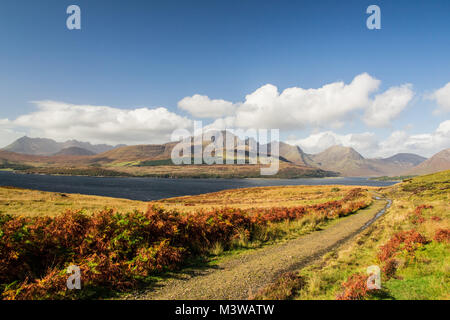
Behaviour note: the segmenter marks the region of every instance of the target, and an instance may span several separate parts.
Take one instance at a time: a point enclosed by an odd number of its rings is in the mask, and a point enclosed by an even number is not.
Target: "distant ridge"
[[[309,155],[309,157],[313,162],[309,164],[325,170],[329,170],[339,172],[345,176],[369,176],[400,175],[411,169],[425,160],[425,158],[415,154],[405,153],[400,153],[385,159],[366,159],[354,149],[350,147],[338,146],[333,146],[316,155]]]
[[[384,159],[383,158],[384,161],[400,163],[408,163],[412,164],[416,166],[428,159],[427,158],[420,156],[416,154],[408,153],[399,153],[395,155]]]
[[[144,145],[124,146],[113,149],[97,155],[96,154],[95,158],[102,159],[108,159],[112,161],[128,161],[147,160],[151,159],[153,160],[170,159],[172,150],[176,143],[165,143],[167,144],[156,145]]]
[[[310,166],[311,161],[308,157],[299,146],[294,146],[280,141],[279,146],[279,156],[283,159],[298,165],[309,166]],[[270,153],[274,156],[276,156],[276,154],[272,153],[270,149],[270,143],[267,148],[269,153]]]
[[[70,147],[68,148],[62,149],[62,150],[55,154],[53,155],[58,156],[88,156],[95,155],[95,153],[89,150],[78,147]]]
[[[105,144],[94,145],[88,142],[82,142],[75,140],[69,140],[65,142],[56,142],[55,140],[44,138],[30,138],[25,136],[13,142],[13,143],[2,149],[4,151],[14,152],[17,153],[31,155],[39,155],[48,156],[53,155],[58,153],[64,149],[75,147],[87,150],[94,154],[102,153],[113,149],[117,147]]]
[[[316,166],[326,170],[331,170],[339,172],[343,175],[348,176],[377,175],[379,173],[364,157],[351,147],[337,146],[332,146],[318,154],[310,156]]]
[[[450,148],[441,151],[437,153],[430,158],[412,169],[408,173],[412,175],[420,175],[434,173],[441,171],[448,170],[450,169]]]
[[[125,146],[93,145],[87,142],[80,142],[76,140],[71,140],[59,143],[51,139],[22,137],[4,149],[0,150],[0,159],[33,165],[37,163],[53,166],[100,167],[114,164],[119,167],[126,166],[138,166],[145,171],[145,166],[160,166],[171,164],[171,154],[173,149],[178,142],[171,142],[163,144]],[[338,173],[342,176],[397,176],[410,174],[434,172],[450,168],[448,150],[428,160],[422,156],[410,153],[399,153],[383,159],[369,159],[365,158],[353,148],[339,145],[332,146],[317,154],[307,154],[298,146],[280,142],[278,155],[283,166],[291,167],[296,166],[309,171],[324,171]],[[236,149],[223,155],[228,158],[237,156]],[[269,155],[276,156],[268,144],[267,152]],[[245,157],[255,157],[254,153],[246,152]],[[205,146],[210,143],[204,140],[201,144]],[[249,145],[250,140],[246,139],[244,144]],[[233,135],[233,139],[241,141],[238,137]],[[259,144],[259,150],[264,146]]]

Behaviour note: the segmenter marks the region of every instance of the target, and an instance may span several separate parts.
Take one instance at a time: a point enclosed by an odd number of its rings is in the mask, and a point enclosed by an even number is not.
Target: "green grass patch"
[[[385,286],[395,299],[406,300],[422,300],[427,299],[432,300],[448,298],[450,291],[450,273],[448,272],[450,267],[450,244],[432,242],[416,252],[416,259],[411,263],[397,272],[399,279],[392,279],[386,282]]]

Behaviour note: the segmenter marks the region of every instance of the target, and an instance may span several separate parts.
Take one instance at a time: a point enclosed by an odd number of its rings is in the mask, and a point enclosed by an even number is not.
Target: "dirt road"
[[[375,200],[371,206],[352,215],[341,219],[324,229],[298,238],[258,249],[245,252],[226,258],[216,266],[201,270],[188,270],[179,274],[174,278],[160,283],[150,290],[136,294],[125,298],[142,299],[246,299],[251,295],[271,282],[279,275],[284,272],[296,270],[316,260],[326,253],[342,244],[360,232],[387,204],[387,200]]]

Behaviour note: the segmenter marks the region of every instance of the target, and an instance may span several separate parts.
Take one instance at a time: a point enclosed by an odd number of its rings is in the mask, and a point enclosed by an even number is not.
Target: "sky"
[[[427,157],[450,146],[450,0],[412,1],[338,0],[292,1],[233,0],[221,1],[165,1],[1,0],[0,5],[0,148],[23,136],[52,138],[58,141],[74,139],[95,143],[126,144],[160,143],[169,141],[175,129],[191,130],[194,119],[214,128],[279,129],[281,140],[298,145],[306,152],[317,153],[335,144],[353,147],[365,157],[384,157],[400,152],[413,152]],[[368,5],[378,4],[381,12],[381,30],[369,30],[366,25]],[[68,6],[74,4],[81,8],[81,30],[69,30],[66,25]]]

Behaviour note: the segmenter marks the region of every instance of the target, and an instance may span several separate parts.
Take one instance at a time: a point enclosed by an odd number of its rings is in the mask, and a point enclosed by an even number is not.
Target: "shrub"
[[[435,241],[440,242],[450,242],[450,230],[448,229],[438,229],[435,234],[434,239]]]
[[[357,273],[352,275],[348,278],[346,282],[342,283],[342,287],[343,291],[335,298],[338,300],[361,300],[367,297],[369,290],[367,286],[367,281],[369,276],[363,274]]]
[[[387,279],[395,278],[396,276],[396,272],[399,264],[397,260],[393,259],[388,259],[390,260],[387,260],[385,265],[382,270],[385,275],[386,275]]]
[[[417,206],[410,216],[411,222],[414,224],[420,224],[424,222],[425,222],[425,218],[423,216],[423,210],[426,209],[431,209],[434,207],[430,205],[419,205],[421,206]]]
[[[394,256],[403,249],[409,253],[413,253],[419,246],[427,243],[427,239],[415,230],[410,230],[408,231],[402,231],[395,234],[393,236],[385,245],[381,246],[378,255],[378,259],[381,261],[386,261]]]

